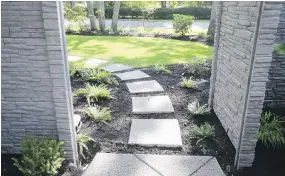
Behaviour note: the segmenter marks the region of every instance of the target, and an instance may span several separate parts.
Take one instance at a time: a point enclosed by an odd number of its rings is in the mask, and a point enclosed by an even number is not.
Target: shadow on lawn
[[[93,36],[68,36],[68,52],[72,52],[72,55],[76,54],[79,55],[83,55],[86,57],[80,61],[81,63],[87,60],[92,57],[104,59],[111,61],[111,62],[122,63],[135,66],[147,66],[155,64],[169,64],[184,63],[188,62],[193,58],[198,58],[196,62],[204,60],[204,58],[208,58],[212,53],[212,50],[207,46],[203,44],[199,43],[179,41],[179,42],[173,40],[146,38],[131,37],[127,37]],[[112,47],[112,43],[115,46],[125,46],[120,48]],[[118,51],[124,49],[126,52]],[[116,57],[116,54],[117,52],[120,52]],[[109,52],[110,56],[107,56]]]

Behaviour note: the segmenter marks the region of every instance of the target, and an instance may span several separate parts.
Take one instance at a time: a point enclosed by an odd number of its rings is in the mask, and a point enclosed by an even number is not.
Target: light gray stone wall
[[[268,78],[269,80],[266,85],[266,95],[265,100],[264,107],[276,108],[281,108],[285,107],[285,55],[274,52],[272,58],[271,66],[269,70],[269,76]],[[284,44],[285,44],[285,4],[283,1],[283,7],[280,15],[279,22],[277,30],[277,34],[276,38],[275,43]]]
[[[30,2],[11,1],[9,2],[1,2],[1,15],[2,19],[1,24],[1,38],[2,46],[1,50],[2,58],[2,73],[1,77],[2,81],[2,95],[1,99],[2,107],[2,116],[1,120],[2,126],[1,130],[2,134],[1,138],[2,153],[19,153],[20,141],[28,132],[32,136],[53,136],[65,142],[65,149],[67,153],[67,157],[72,159],[77,160],[77,154],[72,117],[72,110],[70,94],[70,87],[64,43],[65,39],[62,33],[60,6],[61,4],[57,2],[42,2],[38,1]]]
[[[214,48],[214,54],[212,72],[210,94],[209,104],[214,110],[226,131],[236,150],[236,157],[235,164],[237,168],[251,166],[254,156],[260,117],[262,111],[266,88],[265,86],[268,79],[268,71],[271,65],[272,55],[271,55],[278,23],[281,6],[281,2],[234,2],[222,2],[220,8],[221,14],[217,21],[217,26],[220,25],[220,29],[216,35]]]

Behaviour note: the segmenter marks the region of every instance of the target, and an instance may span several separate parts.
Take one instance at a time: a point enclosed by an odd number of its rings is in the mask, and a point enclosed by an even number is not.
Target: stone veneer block
[[[191,176],[189,175],[198,176],[206,176],[210,175],[217,176],[225,176],[221,169],[215,158],[211,156],[191,156],[169,155],[162,155],[140,154],[122,154],[102,153],[98,153],[93,160],[83,175],[84,176],[162,176]]]
[[[169,96],[148,96],[146,97],[132,97],[132,109],[133,113],[138,114],[161,113],[170,113],[174,112],[174,108],[173,107],[170,99]]]
[[[180,129],[177,119],[132,119],[132,123],[131,128],[128,144],[133,145],[138,145],[152,147],[150,146],[167,147],[181,147],[182,143]]]
[[[115,72],[127,70],[131,69],[133,68],[125,65],[119,64],[113,64],[106,66],[102,67],[103,70],[111,72]]]
[[[126,84],[131,94],[132,93],[140,93],[155,92],[159,92],[164,91],[164,90],[160,84],[156,81],[154,80],[150,80],[152,81],[141,81],[129,83]]]
[[[139,70],[135,70],[137,71],[131,71],[122,73],[114,74],[117,76],[122,80],[124,81],[128,80],[132,80],[146,78],[150,77],[150,76],[143,72]]]

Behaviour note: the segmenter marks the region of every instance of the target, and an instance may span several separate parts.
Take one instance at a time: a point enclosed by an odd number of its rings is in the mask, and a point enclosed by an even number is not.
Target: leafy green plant
[[[196,145],[203,140],[210,139],[211,139],[215,137],[215,131],[214,133],[215,127],[210,125],[210,124],[206,122],[207,123],[203,123],[205,124],[199,126],[195,125],[194,124],[193,130],[194,134],[198,140],[196,143]]]
[[[203,75],[207,75],[211,74],[211,59],[210,59],[203,57],[196,57],[196,58],[192,60],[195,62],[184,64],[184,68],[187,69],[186,72],[189,73],[195,77]]]
[[[86,159],[85,158],[84,150],[85,151],[89,152],[87,151],[89,151],[87,144],[90,141],[96,142],[94,138],[91,137],[88,133],[84,132],[78,132],[76,135],[76,142],[78,147],[79,155],[83,157],[82,158]]]
[[[275,51],[280,54],[285,55],[285,44],[276,44],[274,47]]]
[[[183,15],[177,14],[173,14],[174,19],[173,22],[173,26],[175,33],[179,33],[183,36],[190,30],[194,19],[194,17],[190,15]]]
[[[280,119],[269,111],[264,113],[263,113],[261,117],[261,124],[258,135],[258,139],[267,147],[268,147],[272,146],[273,148],[282,147],[285,143],[285,130],[283,126],[282,125],[282,121],[280,121]]]
[[[111,118],[110,112],[109,108],[104,107],[102,108],[98,107],[100,106],[95,106],[93,107],[89,107],[81,111],[84,113],[85,117],[86,116],[93,119],[96,122],[105,122],[110,120]]]
[[[192,88],[192,89],[197,87],[196,82],[193,80],[192,80],[191,76],[189,79],[185,78],[183,78],[180,84],[181,84],[181,87],[186,88]]]
[[[102,84],[98,86],[89,85],[91,84],[87,83],[85,87],[86,88],[81,88],[75,91],[73,94],[75,96],[81,95],[85,97],[89,105],[95,102],[100,100],[98,99],[108,99],[112,98],[110,90],[106,87],[107,86]]]
[[[160,65],[156,64],[155,66],[154,64],[154,69],[158,72],[162,72],[171,73],[171,71],[164,65]]]
[[[90,81],[95,81],[99,83],[116,84],[118,85],[118,81],[113,77],[111,76],[114,75],[110,72],[105,71],[100,69],[100,68],[96,69],[92,69],[88,72],[89,73],[85,75],[85,80]]]
[[[198,38],[206,38],[206,36],[207,36],[205,32],[199,32],[197,35]]]
[[[82,66],[84,65],[77,65],[73,62],[69,62],[69,73],[70,77],[83,77],[85,73],[89,70],[87,69],[86,69]]]
[[[64,3],[64,18],[68,20],[70,22],[75,23],[79,26],[81,31],[81,27],[84,26],[84,21],[87,17],[87,12],[84,6],[78,3],[75,7],[71,8],[69,4],[68,3]]]
[[[20,151],[22,155],[22,156],[21,160],[20,160],[13,158],[14,164],[19,170],[21,172],[26,176],[51,175],[56,175],[63,162],[65,159],[65,154],[63,150],[63,144],[65,144],[61,141],[58,141],[54,139],[44,138],[39,140],[34,138],[32,138],[28,135],[25,139],[21,141],[21,146]]]
[[[210,112],[210,109],[209,109],[207,104],[205,104],[201,106],[198,101],[199,100],[196,100],[191,103],[189,103],[187,107],[191,114],[196,115],[202,115],[206,114]]]

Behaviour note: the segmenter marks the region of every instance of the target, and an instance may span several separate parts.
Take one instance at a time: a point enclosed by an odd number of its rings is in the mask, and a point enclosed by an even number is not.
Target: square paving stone
[[[210,175],[219,176],[225,176],[225,175],[219,164],[216,159],[217,158],[213,158],[193,174],[193,176],[206,176]]]
[[[128,144],[133,145],[137,144],[138,145],[152,147],[150,146],[167,147],[181,147],[182,143],[180,129],[177,119],[132,119],[131,129]]]
[[[121,154],[101,153],[97,153],[95,157],[89,166],[83,174],[83,176],[161,176],[153,170],[148,166],[132,154]]]
[[[128,80],[132,80],[137,79],[146,78],[150,77],[150,76],[143,72],[139,70],[135,70],[137,71],[132,71],[120,73],[114,74],[117,76],[122,80],[124,81]]]
[[[84,65],[88,67],[95,67],[99,66],[108,62],[109,61],[97,59],[95,58],[91,58],[93,59],[87,59],[89,60],[85,62]]]
[[[133,68],[125,65],[119,64],[113,64],[106,66],[102,67],[102,69],[110,72],[115,72],[127,70],[131,69]]]
[[[132,93],[140,93],[155,92],[159,92],[164,91],[164,90],[160,84],[156,81],[154,80],[150,80],[152,81],[141,81],[129,83],[126,84],[131,94]]]
[[[80,60],[84,58],[80,56],[79,56],[68,56],[68,61],[74,62]]]
[[[145,97],[132,97],[132,109],[134,114],[140,114],[157,113],[170,113],[174,112],[174,109],[171,102],[170,98],[167,96],[149,96]]]

